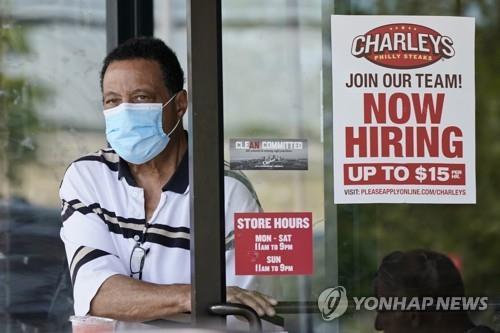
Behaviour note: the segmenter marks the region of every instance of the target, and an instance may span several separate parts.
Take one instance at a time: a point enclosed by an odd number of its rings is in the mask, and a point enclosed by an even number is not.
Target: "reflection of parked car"
[[[72,310],[72,294],[63,245],[59,238],[59,231],[61,222],[59,209],[51,209],[34,206],[22,200],[17,199],[6,201],[0,201],[0,273],[1,293],[5,295],[1,300],[1,312],[5,313],[8,317],[0,319],[0,332],[57,332],[67,330],[68,326],[66,321]]]

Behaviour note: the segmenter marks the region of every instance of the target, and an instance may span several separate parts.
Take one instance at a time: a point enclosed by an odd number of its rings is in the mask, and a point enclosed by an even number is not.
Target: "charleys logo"
[[[318,299],[318,307],[321,313],[322,317],[325,321],[330,321],[343,315],[347,309],[348,305],[347,293],[345,288],[341,286],[337,286],[337,287],[325,289],[320,295]]]
[[[353,39],[351,51],[352,55],[356,57],[364,57],[368,60],[378,65],[390,68],[399,69],[410,69],[424,67],[432,64],[441,59],[447,59],[453,57],[455,53],[453,46],[453,40],[447,36],[443,36],[435,30],[421,25],[406,23],[395,23],[374,28],[363,35],[358,36]]]

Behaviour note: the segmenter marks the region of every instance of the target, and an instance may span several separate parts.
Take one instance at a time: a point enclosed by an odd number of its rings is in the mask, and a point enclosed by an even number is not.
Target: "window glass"
[[[230,160],[230,140],[239,138],[258,139],[307,139],[308,169],[304,171],[284,170],[280,171],[256,170],[243,171],[255,189],[265,212],[312,212],[314,241],[314,274],[309,276],[262,276],[257,279],[260,290],[271,294],[282,302],[291,302],[292,311],[299,311],[298,302],[314,301],[310,306],[314,309],[315,300],[314,296],[324,285],[324,248],[325,244],[323,234],[324,223],[322,117],[322,93],[321,80],[322,66],[321,1],[255,1],[222,1],[223,82],[224,104],[224,136],[226,160]],[[279,314],[285,318],[287,330],[301,332],[312,331],[314,316]]]
[[[391,272],[386,263],[399,263],[405,257],[395,251],[423,250],[436,252],[451,260],[464,285],[466,296],[489,296],[488,310],[468,314],[473,322],[499,330],[498,315],[500,269],[495,261],[499,253],[500,213],[496,202],[500,197],[499,145],[500,67],[500,4],[495,0],[441,1],[354,0],[350,1],[318,0],[223,0],[222,7],[224,125],[225,160],[230,160],[230,140],[236,138],[306,139],[308,149],[308,169],[303,171],[244,171],[256,191],[265,212],[313,212],[314,273],[306,276],[267,276],[258,278],[257,287],[281,301],[278,315],[284,317],[287,332],[369,332],[384,328],[395,319],[373,311],[355,311],[353,303],[339,321],[323,322],[316,306],[318,297],[325,288],[343,285],[350,296],[375,296],[374,279],[382,263],[384,272]],[[325,36],[330,28],[329,14],[377,15],[447,15],[474,16],[476,20],[476,113],[477,205],[333,205],[332,194],[331,108],[330,41]],[[57,331],[67,328],[67,318],[72,311],[71,288],[62,243],[59,239],[60,207],[58,188],[66,167],[77,157],[105,146],[99,77],[100,64],[106,53],[106,1],[50,0],[0,0],[0,332],[26,332]],[[175,50],[187,76],[186,2],[182,0],[154,0],[155,34]],[[416,255],[426,267],[435,263],[425,253]],[[450,326],[459,320],[451,317]]]
[[[184,71],[185,81],[184,89],[187,89],[188,68],[187,59],[187,49],[186,0],[153,0],[154,16],[154,36],[164,41],[176,54],[181,66]],[[184,128],[187,129],[189,120],[189,110],[183,117]]]
[[[59,185],[66,168],[72,160],[105,145],[99,85],[99,68],[106,51],[105,2],[98,0],[81,1],[73,0],[68,1],[0,0],[0,317],[0,332],[27,332],[56,331],[65,326],[68,316],[72,310],[71,283],[68,278],[63,245],[59,238],[60,218]]]
[[[499,216],[496,202],[500,196],[497,181],[500,175],[496,166],[500,157],[497,153],[498,137],[497,111],[500,100],[497,92],[500,86],[497,73],[500,65],[498,54],[500,48],[499,39],[499,3],[495,1],[440,1],[436,2],[420,1],[352,1],[346,10],[351,14],[378,15],[416,15],[471,16],[476,18],[475,64],[476,74],[476,153],[477,205],[339,205],[337,211],[338,231],[339,283],[351,292],[352,296],[374,296],[375,273],[388,269],[387,261],[395,260],[399,265],[419,257],[425,257],[430,251],[438,253],[439,257],[423,259],[421,272],[407,271],[408,276],[427,283],[420,287],[431,292],[432,278],[422,278],[426,274],[423,270],[436,264],[443,258],[450,259],[459,275],[464,285],[466,296],[488,296],[490,302],[486,311],[468,313],[469,318],[477,325],[486,325],[498,331],[497,315],[500,286],[497,278],[500,274],[496,259],[500,249],[496,241],[500,228],[497,222]],[[389,329],[388,325],[394,324],[394,318],[374,311],[350,311],[341,318],[341,330],[356,330],[375,329],[374,324],[378,319],[380,329]],[[462,318],[457,315],[446,319],[450,326],[458,325]],[[408,251],[419,249],[415,258]],[[446,278],[445,283],[452,283],[453,278]],[[406,254],[398,258],[397,250]]]
[[[289,309],[278,314],[285,318],[286,330],[290,332],[318,331],[365,332],[375,331],[376,311],[355,311],[353,303],[339,321],[323,322],[319,313],[306,314],[306,306],[317,312],[316,301],[325,288],[343,285],[350,296],[375,296],[375,277],[382,263],[395,258],[390,253],[420,249],[426,254],[431,251],[453,263],[454,270],[459,272],[467,296],[489,296],[488,311],[468,313],[473,322],[498,329],[496,320],[500,273],[495,261],[499,251],[496,240],[499,230],[496,203],[500,195],[497,184],[499,174],[496,167],[498,138],[497,113],[499,103],[498,58],[499,4],[495,1],[371,1],[367,0],[341,1],[297,1],[223,1],[223,70],[226,159],[230,159],[229,144],[231,138],[292,138],[307,139],[309,146],[309,167],[307,171],[244,171],[255,187],[265,212],[312,212],[314,223],[314,275],[293,277],[275,276],[259,278],[264,286],[285,304],[303,307],[291,315]],[[475,16],[476,20],[476,106],[477,186],[478,196],[476,205],[333,205],[332,193],[331,128],[331,77],[328,73],[331,60],[329,34],[330,14]],[[462,319],[451,316],[450,328]],[[432,265],[436,260],[427,258],[424,265]]]

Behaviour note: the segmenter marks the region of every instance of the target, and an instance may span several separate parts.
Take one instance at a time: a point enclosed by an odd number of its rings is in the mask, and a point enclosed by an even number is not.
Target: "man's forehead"
[[[152,59],[138,58],[133,58],[129,59],[125,59],[115,60],[111,61],[107,69],[119,67],[121,68],[125,67],[126,68],[142,68],[146,69],[149,68],[159,70],[160,68],[160,64],[156,61]]]
[[[129,59],[125,60],[116,60],[110,63],[104,75],[103,82],[103,88],[105,92],[109,88],[115,89],[119,87],[123,88],[127,87],[130,89],[136,89],[136,85],[148,85],[160,88],[164,86],[162,73],[160,65],[155,60],[141,59]]]

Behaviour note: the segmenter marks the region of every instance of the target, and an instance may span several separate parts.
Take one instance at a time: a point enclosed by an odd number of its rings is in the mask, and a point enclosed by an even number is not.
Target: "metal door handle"
[[[225,303],[223,304],[214,305],[210,307],[210,311],[214,314],[223,316],[232,315],[237,315],[245,317],[249,321],[250,332],[255,333],[262,333],[262,324],[261,320],[256,312],[250,307],[246,305],[233,303]]]

